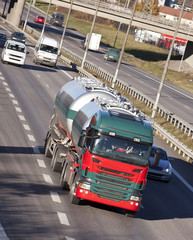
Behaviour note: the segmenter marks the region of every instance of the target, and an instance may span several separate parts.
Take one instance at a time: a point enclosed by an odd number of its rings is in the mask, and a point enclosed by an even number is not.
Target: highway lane
[[[58,90],[65,82],[70,80],[69,74],[73,76],[74,74],[60,63],[59,68],[54,69],[41,65],[34,65],[32,62],[32,55],[33,46],[29,43],[26,44],[29,52],[24,70],[14,65],[0,63],[1,76],[0,81],[2,93],[1,98],[1,131],[0,146],[1,144],[0,165],[1,181],[0,206],[2,210],[0,213],[0,221],[7,235],[11,239],[21,240],[24,239],[85,239],[116,239],[152,240],[156,239],[161,240],[167,236],[168,239],[191,239],[192,233],[192,191],[174,174],[170,183],[168,184],[156,181],[149,180],[144,195],[141,211],[137,213],[134,219],[126,218],[123,211],[118,209],[93,203],[84,202],[79,206],[74,206],[69,203],[68,192],[62,191],[59,185],[59,179],[58,174],[51,171],[50,166],[50,159],[45,158],[42,153],[42,149],[46,132],[47,132],[49,120],[53,110],[53,106],[54,98]],[[177,155],[170,150],[163,142],[156,138],[154,143],[167,148],[169,155],[175,158],[172,164],[177,172],[193,186],[192,171],[192,166],[183,162],[183,170],[182,164]],[[17,112],[17,108],[21,108],[21,112]]]

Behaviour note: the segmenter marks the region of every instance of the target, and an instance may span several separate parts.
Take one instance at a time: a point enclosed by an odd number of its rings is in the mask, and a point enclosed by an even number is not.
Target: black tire
[[[70,190],[69,185],[67,181],[67,169],[68,165],[65,164],[64,167],[65,167],[64,171],[61,176],[60,182],[62,189],[66,190]]]
[[[79,205],[80,201],[80,198],[76,197],[75,194],[75,181],[72,185],[69,195],[70,199],[70,203],[77,205]]]
[[[45,150],[44,153],[45,156],[51,158],[52,156],[52,155],[49,149],[51,142],[51,136],[49,132],[48,132],[46,137],[44,149]]]
[[[53,170],[53,171],[61,173],[62,169],[62,163],[58,161],[59,156],[60,152],[58,148],[59,147],[56,147],[53,154],[51,162],[51,167]]]

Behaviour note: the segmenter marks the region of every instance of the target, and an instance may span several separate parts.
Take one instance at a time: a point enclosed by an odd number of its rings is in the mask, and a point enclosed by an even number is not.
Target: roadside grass
[[[129,35],[125,49],[124,60],[135,66],[140,68],[160,78],[162,77],[163,72],[166,59],[169,51],[147,43],[134,42],[134,35]],[[193,81],[189,81],[193,78],[193,74],[175,71],[168,69],[166,77],[166,81],[167,81],[181,88],[193,93]],[[178,139],[188,147],[193,150],[193,139],[182,132],[164,119],[158,114],[155,115],[154,121],[161,125],[165,129]],[[106,25],[95,22],[94,32],[102,35],[101,42],[109,46],[113,46],[117,32],[117,30],[113,24]],[[90,31],[91,26],[92,22],[84,19],[79,19],[74,16],[76,15],[71,15],[68,24],[68,28],[72,28],[85,35]],[[134,105],[145,114],[150,117],[152,112],[152,110],[143,103],[133,97],[122,91],[122,94],[131,99]],[[118,37],[116,43],[116,48],[121,49],[125,36],[125,32],[119,31]],[[46,12],[48,4],[36,1],[36,7],[38,7]],[[51,6],[49,14],[52,14],[52,12],[56,11],[56,7],[52,4]],[[87,70],[102,81],[105,82],[104,80],[99,78],[95,73]],[[178,58],[175,55],[171,57],[174,60]]]

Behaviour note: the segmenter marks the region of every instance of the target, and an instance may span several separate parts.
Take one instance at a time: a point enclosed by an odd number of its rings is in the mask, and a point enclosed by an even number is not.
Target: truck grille
[[[132,174],[108,168],[100,167],[98,165],[98,168],[97,173],[92,173],[96,176],[94,176],[95,181],[91,183],[91,191],[96,194],[98,195],[98,197],[107,199],[115,201],[119,201],[123,200],[127,201],[129,200],[135,186],[135,183],[132,182],[132,178],[134,175]]]

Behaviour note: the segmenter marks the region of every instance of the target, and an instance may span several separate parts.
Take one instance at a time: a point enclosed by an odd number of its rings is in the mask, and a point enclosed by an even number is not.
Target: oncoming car
[[[22,66],[20,67],[24,67],[25,62],[26,58],[26,47],[23,43],[11,40],[7,40],[7,41],[3,49],[1,57],[1,61],[4,63],[9,62],[9,63],[13,63]]]
[[[11,35],[11,40],[12,40],[24,43],[25,45],[26,38],[24,34],[25,33],[19,32],[13,32]]]
[[[38,23],[42,23],[43,24],[45,20],[46,19],[42,16],[37,15],[34,19],[34,22]]]
[[[152,146],[152,148],[150,156],[150,164],[148,172],[148,178],[156,179],[161,180],[166,182],[170,182],[169,181],[171,177],[172,171],[172,167],[169,161],[169,159],[167,153],[163,148],[156,146]],[[152,163],[156,152],[159,149],[161,149],[162,152],[160,157],[159,164],[156,166],[151,166]]]

